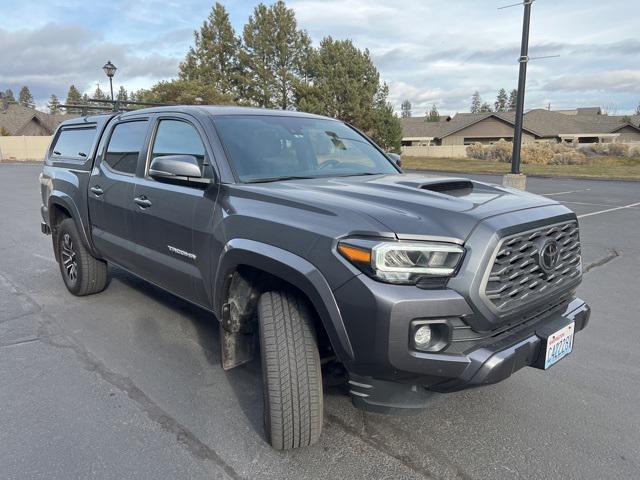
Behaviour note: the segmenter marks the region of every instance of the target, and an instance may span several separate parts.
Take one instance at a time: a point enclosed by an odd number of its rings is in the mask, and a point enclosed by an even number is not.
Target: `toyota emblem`
[[[550,240],[543,244],[540,250],[539,259],[539,264],[543,271],[547,273],[551,273],[557,266],[560,255],[560,250],[557,242],[553,240]]]

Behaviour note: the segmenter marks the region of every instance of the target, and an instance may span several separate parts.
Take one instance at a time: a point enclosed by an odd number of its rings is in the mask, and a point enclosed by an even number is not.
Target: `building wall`
[[[466,146],[462,145],[454,145],[450,146],[404,146],[400,149],[403,157],[426,157],[449,158],[459,158],[466,157]]]
[[[640,142],[640,132],[628,126],[627,126],[615,132],[621,134],[616,141],[619,143],[630,142]]]
[[[442,139],[442,145],[464,145],[465,139],[475,139],[483,144],[482,139],[491,139],[491,143],[496,139],[504,138],[506,140],[512,140],[514,132],[513,126],[496,118],[488,117],[488,118],[467,127],[453,134]],[[523,131],[523,142],[529,142],[534,140],[533,136]]]
[[[0,161],[14,161],[37,160],[42,161],[48,148],[52,138],[51,136],[0,136]]]

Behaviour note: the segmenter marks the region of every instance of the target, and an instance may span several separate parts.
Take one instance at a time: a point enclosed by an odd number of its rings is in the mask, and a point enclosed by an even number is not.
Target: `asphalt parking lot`
[[[578,293],[590,302],[593,312],[589,328],[577,335],[575,351],[549,372],[527,368],[501,384],[441,397],[417,417],[391,417],[357,411],[338,390],[326,393],[324,432],[319,445],[301,451],[274,452],[262,437],[261,383],[258,363],[224,373],[219,364],[217,324],[209,314],[119,270],[111,269],[112,281],[105,293],[78,299],[66,292],[53,257],[50,238],[40,234],[38,165],[0,164],[0,477],[8,479],[165,478],[249,478],[272,479],[331,478],[406,479],[418,478],[505,479],[513,478],[640,479],[640,303],[640,183],[528,178],[528,190],[555,198],[579,214],[586,275]],[[499,182],[498,176],[474,176],[482,180]]]

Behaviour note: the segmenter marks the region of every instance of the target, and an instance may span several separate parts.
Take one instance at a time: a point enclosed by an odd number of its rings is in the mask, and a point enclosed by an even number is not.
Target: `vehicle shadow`
[[[110,265],[109,272],[112,279],[118,281],[144,295],[151,300],[179,316],[181,321],[188,321],[197,335],[194,341],[202,350],[204,356],[211,368],[221,368],[219,323],[212,313],[204,309],[178,297],[121,269]],[[261,366],[258,351],[256,357],[250,362],[225,372],[225,376],[237,400],[239,406],[253,428],[264,437],[262,415],[262,385]]]

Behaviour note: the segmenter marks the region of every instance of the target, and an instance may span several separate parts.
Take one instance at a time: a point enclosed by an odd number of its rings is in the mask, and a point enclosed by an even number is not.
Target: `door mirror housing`
[[[156,180],[169,183],[184,184],[208,184],[212,181],[207,178],[202,178],[202,171],[195,156],[189,155],[168,155],[153,158],[150,165],[148,175]]]
[[[392,161],[399,167],[403,166],[402,165],[401,156],[398,154],[391,152],[387,152],[386,154],[388,158]]]

